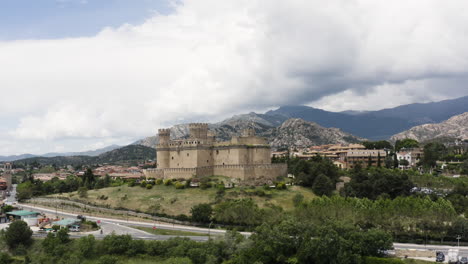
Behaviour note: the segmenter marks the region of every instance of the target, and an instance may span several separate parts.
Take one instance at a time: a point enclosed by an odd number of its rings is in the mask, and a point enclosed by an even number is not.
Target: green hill
[[[79,165],[102,164],[130,164],[138,161],[151,160],[155,159],[156,152],[154,148],[138,145],[130,145],[107,152],[94,157],[90,156],[68,156],[46,157],[34,157],[15,161],[15,164],[22,165],[37,163],[41,165],[52,165],[63,166],[70,165],[74,166]]]

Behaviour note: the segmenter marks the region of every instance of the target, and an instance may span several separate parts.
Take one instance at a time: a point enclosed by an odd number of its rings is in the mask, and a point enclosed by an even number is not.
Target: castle
[[[190,135],[188,139],[180,140],[170,140],[170,129],[158,129],[159,143],[156,148],[157,156],[157,160],[156,169],[149,169],[144,171],[146,177],[160,179],[183,179],[198,178],[215,175],[228,177],[235,181],[247,184],[268,184],[273,182],[279,177],[287,176],[287,164],[271,164],[271,151],[270,146],[267,141],[263,138],[256,136],[254,129],[248,129],[244,130],[241,136],[232,137],[230,141],[216,141],[215,136],[212,132],[208,130],[208,124],[202,123],[194,123],[189,125]]]

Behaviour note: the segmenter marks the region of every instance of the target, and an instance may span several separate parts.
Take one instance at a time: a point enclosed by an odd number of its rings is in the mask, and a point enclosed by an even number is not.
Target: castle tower
[[[242,131],[242,136],[245,137],[254,137],[255,135],[255,129],[253,128],[247,128]]]
[[[169,161],[170,155],[169,149],[170,137],[170,129],[160,129],[158,130],[159,142],[156,148],[157,161],[156,164],[157,164],[157,168],[169,168],[170,166],[170,159]]]
[[[4,172],[3,177],[6,183],[6,186],[9,191],[12,187],[12,174],[11,176],[12,164],[10,163],[5,163],[4,166]]]
[[[208,124],[206,123],[191,123],[190,125],[189,123],[190,137],[191,139],[195,139],[202,140],[206,141],[208,136]]]

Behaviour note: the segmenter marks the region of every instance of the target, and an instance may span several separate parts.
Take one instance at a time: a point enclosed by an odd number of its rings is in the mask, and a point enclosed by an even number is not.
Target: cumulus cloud
[[[468,60],[468,18],[463,12],[468,6],[467,1],[457,0],[439,1],[435,0],[395,1],[371,0],[336,1],[296,0],[287,1],[271,0],[196,0],[179,2],[170,15],[157,15],[140,25],[126,25],[116,28],[106,28],[94,37],[51,40],[31,40],[0,42],[0,90],[16,100],[7,100],[0,104],[0,115],[17,115],[19,122],[9,133],[10,137],[20,140],[45,140],[86,139],[90,145],[105,139],[115,142],[152,134],[157,128],[186,120],[215,120],[237,113],[265,109],[286,104],[313,104],[332,110],[344,110],[344,105],[356,109],[373,109],[380,106],[379,100],[365,101],[365,106],[351,102],[392,94],[392,106],[415,101],[428,89],[438,95],[442,88],[427,88],[436,80],[441,86],[467,78]]]

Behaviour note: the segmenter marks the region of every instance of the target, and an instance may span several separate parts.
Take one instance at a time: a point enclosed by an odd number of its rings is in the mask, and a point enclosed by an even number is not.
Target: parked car
[[[438,251],[437,253],[436,251],[436,262],[444,262],[445,260],[445,256],[443,252]]]
[[[468,257],[464,256],[461,256],[459,259],[459,264],[468,264]]]
[[[72,232],[79,232],[80,230],[80,226],[78,225],[74,225],[70,227],[69,231]]]

